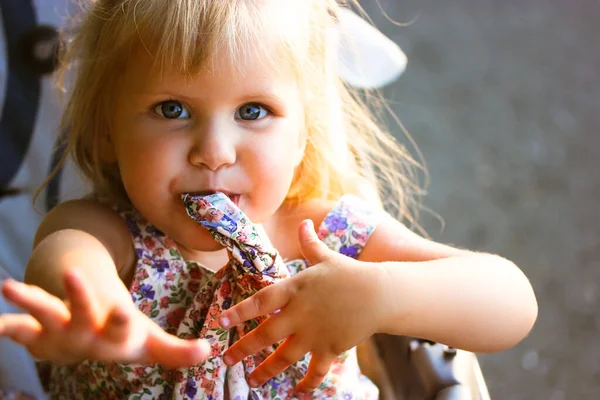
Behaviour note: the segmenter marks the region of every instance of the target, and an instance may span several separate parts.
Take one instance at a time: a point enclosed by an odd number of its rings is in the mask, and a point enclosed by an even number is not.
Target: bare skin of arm
[[[316,236],[313,224],[317,225],[329,209],[329,204],[321,210],[315,207],[303,216],[311,221],[302,222],[298,231],[299,251],[313,266],[291,278],[266,288],[221,314],[221,326],[229,327],[258,316],[281,310],[228,349],[225,354],[225,363],[231,365],[275,342],[292,338],[294,345],[281,346],[250,375],[251,384],[260,385],[283,370],[300,355],[310,352],[313,356],[307,374],[297,389],[311,391],[318,386],[338,354],[357,345],[375,333],[383,333],[424,338],[469,351],[485,353],[500,351],[514,346],[529,333],[537,316],[537,302],[528,279],[513,263],[496,255],[471,252],[436,243],[420,237],[392,218],[387,218],[378,225],[357,260],[329,250]],[[295,218],[302,218],[300,211]]]
[[[131,237],[123,220],[112,210],[95,202],[83,200],[76,200],[59,205],[48,214],[39,227],[34,242],[34,249],[25,272],[25,283],[35,285],[60,298],[65,298],[64,275],[67,270],[75,267],[83,279],[95,283],[93,289],[95,293],[94,297],[104,299],[105,304],[126,300],[131,301],[125,281],[130,281],[135,257]]]
[[[27,268],[24,283],[8,280],[2,286],[2,292],[8,300],[28,312],[28,314],[0,314],[0,336],[8,337],[26,347],[32,355],[40,359],[61,363],[77,363],[87,359],[133,363],[159,363],[168,368],[178,368],[197,364],[207,358],[210,352],[210,345],[204,340],[183,340],[169,334],[135,307],[127,287],[131,281],[135,259],[131,236],[121,218],[110,209],[92,202],[80,200],[66,203],[54,209],[43,221],[35,239],[35,246]]]
[[[497,255],[472,252],[433,242],[417,235],[395,220],[389,219],[378,226],[360,256],[361,261],[374,262],[386,276],[389,314],[382,329],[385,333],[425,338],[460,348],[482,353],[496,352],[514,346],[529,333],[537,317],[537,301],[528,279],[515,264]]]
[[[421,237],[390,216],[382,221],[373,232],[359,256],[359,261],[368,263],[374,267],[372,274],[384,283],[385,290],[378,289],[385,297],[387,314],[381,328],[382,333],[425,338],[459,348],[480,353],[490,353],[512,347],[529,333],[537,317],[537,301],[528,279],[514,263],[497,255],[474,252],[435,242]],[[306,217],[312,221],[317,228],[335,204],[314,201],[290,211],[281,226],[298,227]],[[299,243],[292,253],[302,254]],[[298,234],[290,230],[284,236]]]

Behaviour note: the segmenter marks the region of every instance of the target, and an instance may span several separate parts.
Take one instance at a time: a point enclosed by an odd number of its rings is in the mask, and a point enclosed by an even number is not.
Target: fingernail
[[[230,324],[230,319],[225,316],[221,316],[219,319],[221,327],[225,328],[229,328]]]
[[[212,347],[208,341],[204,339],[198,339],[198,342],[199,346],[205,354],[210,355],[212,351]]]
[[[258,387],[258,383],[255,378],[250,378],[248,382],[250,386],[254,388]]]
[[[232,366],[234,363],[233,357],[230,355],[225,355],[223,359],[224,363],[229,366]]]
[[[311,230],[314,231],[314,222],[310,219],[308,219],[306,224],[305,225],[305,229],[310,232]]]
[[[73,279],[78,279],[80,275],[79,271],[77,269],[73,268],[70,269],[65,272],[65,277],[72,280]]]
[[[124,311],[122,308],[118,308],[114,310],[113,315],[113,319],[114,323],[124,325],[122,324],[126,324],[129,320],[128,315],[125,310]]]

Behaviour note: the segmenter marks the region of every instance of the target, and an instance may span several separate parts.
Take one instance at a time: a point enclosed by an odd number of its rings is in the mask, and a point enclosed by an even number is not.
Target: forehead
[[[230,57],[227,52],[216,55],[208,62],[196,69],[185,72],[176,66],[160,67],[153,63],[153,58],[148,52],[140,48],[133,53],[123,73],[121,81],[120,92],[126,96],[146,96],[164,94],[180,95],[206,101],[216,100],[220,97],[245,96],[253,94],[269,94],[280,97],[299,94],[298,80],[292,68],[283,63],[278,65],[269,60],[262,59],[258,54],[235,58]]]

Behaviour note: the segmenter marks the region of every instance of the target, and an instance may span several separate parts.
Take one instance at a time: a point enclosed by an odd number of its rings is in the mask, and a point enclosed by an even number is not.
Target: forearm
[[[35,285],[60,298],[65,298],[63,280],[65,272],[72,268],[76,268],[83,278],[89,282],[94,282],[97,298],[120,300],[125,299],[127,295],[127,290],[119,276],[114,262],[109,252],[103,244],[93,236],[83,231],[71,229],[65,229],[53,233],[45,237],[34,249],[25,272],[25,282]]]
[[[391,262],[379,264],[387,278],[387,287],[384,291],[390,305],[389,313],[385,320],[383,329],[385,333],[424,338],[474,352],[494,352],[512,347],[528,334],[537,316],[537,303],[529,281],[515,265],[506,260],[496,256],[474,253],[466,256],[450,257],[421,263],[405,263]]]

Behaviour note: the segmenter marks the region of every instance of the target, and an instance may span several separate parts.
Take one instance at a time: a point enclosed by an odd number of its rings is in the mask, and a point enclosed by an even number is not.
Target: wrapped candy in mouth
[[[187,213],[194,221],[208,229],[218,230],[225,230],[224,234],[236,232],[237,224],[235,221],[246,217],[243,213],[228,196],[220,192],[212,194],[184,194],[181,196]]]
[[[254,224],[250,220],[240,208],[228,196],[221,192],[212,194],[202,195],[191,193],[181,195],[187,213],[191,219],[208,230],[216,241],[228,249],[243,268],[253,273],[269,274],[276,266],[277,262],[282,262],[279,254],[273,247],[265,233]]]
[[[186,195],[198,198],[199,197],[204,197],[214,195],[220,193],[224,195],[230,199],[235,205],[239,205],[239,201],[241,196],[240,194],[232,193],[225,191],[221,190],[217,190],[215,191],[203,191],[186,193],[182,194],[182,197]]]

